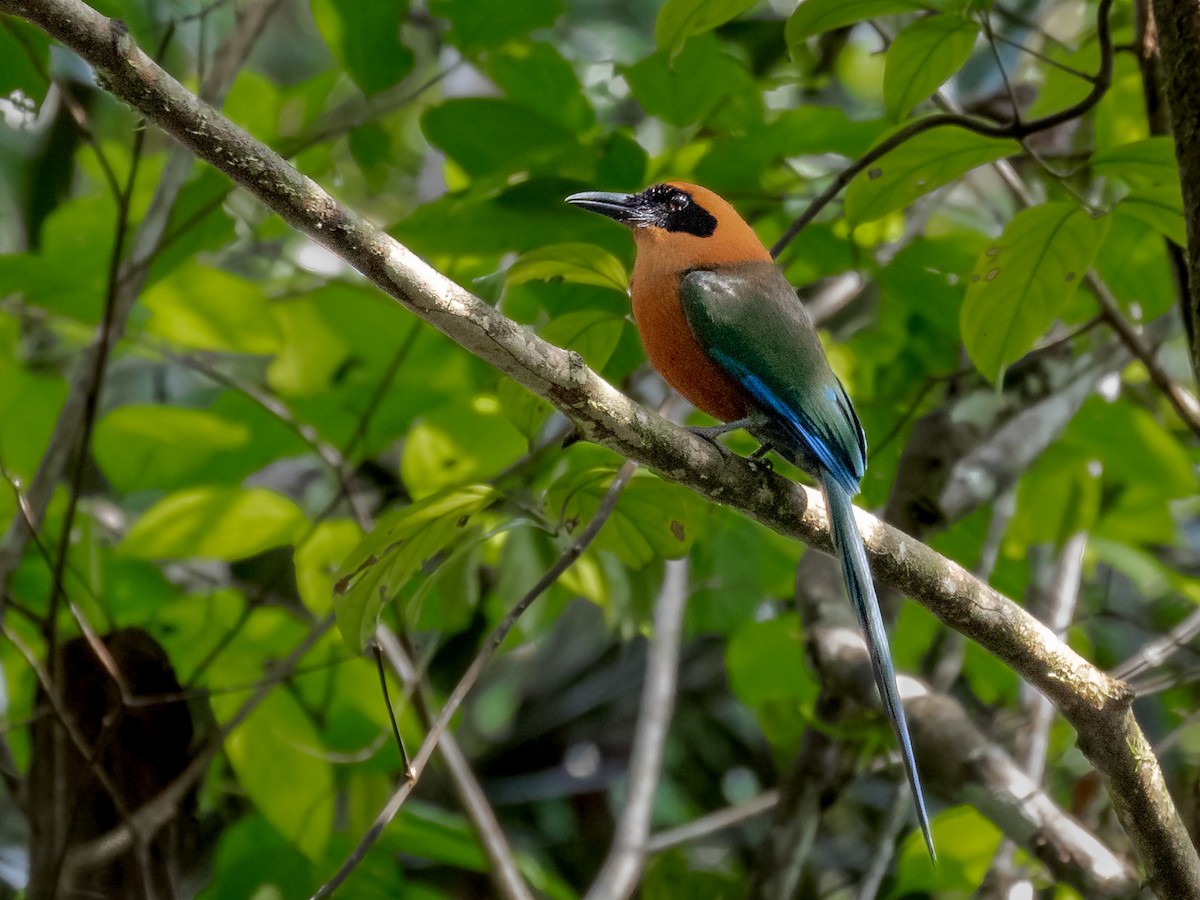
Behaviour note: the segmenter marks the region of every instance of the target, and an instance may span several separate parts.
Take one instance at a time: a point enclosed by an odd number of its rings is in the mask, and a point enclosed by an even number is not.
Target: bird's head
[[[568,203],[608,217],[631,228],[639,247],[639,255],[653,248],[653,252],[678,257],[685,266],[770,259],[769,255],[751,228],[726,200],[706,188],[682,182],[665,182],[650,187],[639,193],[582,192],[566,197]]]

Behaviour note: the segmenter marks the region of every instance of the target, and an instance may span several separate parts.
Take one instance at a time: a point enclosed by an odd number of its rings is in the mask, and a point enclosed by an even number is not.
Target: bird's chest
[[[639,264],[635,269],[632,288],[632,305],[634,318],[650,362],[669,384],[699,409],[720,420],[729,421],[744,418],[748,409],[745,394],[730,376],[707,356],[693,335],[685,318],[679,292],[679,273],[644,267]]]

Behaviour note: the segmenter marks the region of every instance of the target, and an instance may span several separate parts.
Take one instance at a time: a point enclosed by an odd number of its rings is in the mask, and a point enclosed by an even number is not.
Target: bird
[[[898,742],[917,817],[931,860],[936,855],[911,740],[863,540],[854,518],[852,497],[859,492],[867,461],[866,438],[847,392],[829,365],[809,313],[756,234],[729,202],[704,187],[684,182],[664,182],[633,194],[591,191],[571,194],[565,202],[630,227],[637,247],[630,291],[633,317],[651,364],[676,391],[722,424],[691,429],[729,453],[715,438],[732,430],[745,429],[763,445],[756,455],[772,450],[812,476],[822,487],[835,547],[841,561],[845,584],[865,639],[882,704]]]

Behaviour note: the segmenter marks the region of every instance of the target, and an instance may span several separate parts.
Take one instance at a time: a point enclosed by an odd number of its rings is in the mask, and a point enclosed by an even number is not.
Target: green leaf
[[[1111,224],[1108,217],[1095,218],[1072,202],[1053,202],[1022,210],[1010,222],[999,239],[979,257],[969,284],[959,318],[965,349],[980,372],[992,381],[999,381],[1006,366],[1026,353],[1049,326],[1083,279]]]
[[[913,0],[802,0],[787,22],[785,33],[786,41],[793,59],[797,57],[796,45],[818,34],[848,26],[867,19],[885,15],[916,12],[932,8],[934,4]]]
[[[473,178],[499,172],[513,172],[577,146],[574,136],[560,124],[523,105],[497,98],[474,97],[450,100],[426,111],[421,120],[422,129],[430,143],[442,150]]]
[[[337,574],[334,587],[334,608],[339,628],[346,642],[354,652],[361,652],[372,637],[380,611],[424,565],[438,554],[455,545],[469,531],[467,527],[472,517],[491,503],[495,495],[490,486],[476,485],[464,489],[439,493],[385,515],[345,559]]]
[[[485,66],[488,77],[513,101],[524,105],[577,133],[585,131],[595,123],[595,113],[574,69],[558,50],[547,43],[525,43],[513,42],[488,55]]]
[[[496,398],[489,395],[480,395],[468,400],[464,398],[432,410],[410,429],[404,445],[400,469],[402,480],[414,498],[424,497],[444,489],[491,478],[526,453],[527,442],[506,419]]]
[[[731,689],[748,707],[757,708],[771,701],[815,702],[820,688],[805,663],[804,649],[798,617],[793,613],[762,621],[751,621],[740,627],[728,643],[725,658]]]
[[[689,41],[673,60],[667,51],[661,51],[643,59],[625,71],[625,77],[634,96],[648,113],[680,127],[701,121],[731,93],[748,83],[749,77],[742,65],[723,51],[717,38],[709,33]]]
[[[289,843],[261,815],[251,814],[239,818],[221,832],[209,881],[197,896],[197,900],[221,900],[232,897],[262,898],[259,889],[265,886],[278,891],[281,897],[304,897],[310,895],[315,886],[312,863]]]
[[[1021,148],[1015,141],[990,139],[962,129],[939,127],[919,134],[885,155],[851,181],[845,196],[845,214],[848,221],[855,225],[876,220],[896,210],[904,208],[923,195],[954,180],[978,166],[1021,152]]]
[[[269,548],[290,544],[299,534],[304,522],[304,514],[289,498],[263,488],[203,487],[176,492],[162,499],[138,519],[119,546],[123,552],[139,560],[195,558],[230,560],[246,558]]]
[[[284,690],[275,690],[225,739],[225,752],[242,788],[265,819],[310,860],[321,862],[332,827],[334,808],[334,784],[332,768],[315,726],[291,693]],[[229,701],[217,705],[226,715],[236,709],[237,698],[220,698]]]
[[[335,577],[343,561],[363,537],[355,521],[347,519],[323,521],[315,525],[303,543],[297,546],[294,556],[297,586],[301,599],[312,612],[320,615],[328,612],[331,606]]]
[[[280,348],[280,332],[269,308],[262,285],[194,262],[179,269],[145,293],[142,302],[151,315],[146,331],[186,348],[254,354],[272,354]]]
[[[551,321],[541,331],[541,337],[558,346],[576,350],[592,368],[599,370],[605,366],[616,348],[626,325],[626,319],[601,311],[586,310],[566,314]]]
[[[1110,403],[1099,397],[1090,397],[1072,420],[1062,440],[1082,456],[1101,461],[1106,484],[1142,485],[1164,500],[1185,497],[1195,493],[1196,478],[1187,449],[1147,411],[1127,402]],[[1113,435],[1119,435],[1121,440],[1114,440]]]
[[[113,244],[112,233],[116,217],[115,201],[106,194],[80,197],[60,204],[43,222],[40,249],[36,252],[0,254],[0,297],[19,292],[26,302],[90,324],[99,324],[105,293],[105,274]]]
[[[897,876],[892,888],[892,896],[933,895],[942,896],[969,895],[976,891],[984,879],[1004,834],[973,807],[961,806],[940,813],[931,820],[931,828],[938,855],[937,866],[931,864],[918,829],[913,829],[903,842],[899,855]]]
[[[951,15],[935,15],[919,19],[896,36],[887,52],[883,84],[885,107],[894,119],[904,118],[918,104],[930,96],[965,63],[973,50],[981,26],[974,21]]]
[[[1091,159],[1091,167],[1096,174],[1116,178],[1131,184],[1142,182],[1155,185],[1179,186],[1179,171],[1175,153],[1174,139],[1168,136],[1156,136],[1148,139],[1118,146],[1096,152]]]
[[[400,42],[400,27],[407,13],[408,0],[379,0],[375,3],[358,0],[310,0],[313,17],[324,40],[365,95],[372,95],[396,84],[412,70],[415,61],[414,52]]]
[[[508,378],[502,378],[498,384],[497,396],[504,414],[519,432],[530,442],[536,438],[547,420],[553,412],[553,408],[547,401]]]
[[[758,0],[667,0],[659,10],[655,23],[654,33],[657,47],[674,55],[681,49],[686,41],[694,35],[710,31],[731,20],[754,5]]]
[[[1182,247],[1187,245],[1187,229],[1184,217],[1181,190],[1178,184],[1159,186],[1139,186],[1123,199],[1117,207],[1123,214],[1137,219],[1164,235]]]
[[[310,396],[326,391],[350,354],[350,348],[323,315],[317,302],[311,297],[273,303],[269,309],[282,338],[280,351],[267,370],[267,383],[278,393],[284,396]]]
[[[49,87],[46,75],[50,70],[49,39],[45,33],[14,17],[8,17],[0,31],[0,99],[9,99],[14,92],[20,91],[30,103],[32,112],[45,95]]]
[[[708,152],[697,166],[696,180],[715,189],[750,191],[761,188],[771,173],[770,166],[782,159],[799,156],[835,153],[850,157],[860,156],[878,137],[882,127],[879,120],[852,121],[842,109],[809,105],[785,111],[768,124],[737,136],[714,139]]]
[[[1121,203],[1113,209],[1112,226],[1094,262],[1095,269],[1126,310],[1136,304],[1140,312],[1135,318],[1149,320],[1167,312],[1174,304],[1175,287],[1168,257],[1163,251],[1164,245],[1162,234],[1139,217],[1127,214],[1125,204]]]
[[[1089,531],[1098,517],[1101,500],[1101,486],[1098,471],[1094,471],[1087,458],[1063,450],[1058,444],[1047,451],[1020,481],[1017,498],[1017,509],[1009,528],[1007,539],[1016,542],[1015,552],[1020,555],[1023,548],[1039,542],[1060,548],[1075,534]]]
[[[615,509],[596,539],[594,548],[611,551],[625,565],[639,569],[656,560],[678,558],[686,554],[695,537],[695,529],[701,502],[694,493],[678,485],[665,482],[647,472],[639,472],[624,489]],[[561,480],[553,486],[547,499],[548,508],[561,516],[568,534],[573,535],[595,515],[614,475],[610,470],[589,469]]]
[[[430,12],[450,20],[452,26],[447,38],[467,54],[501,46],[536,29],[552,26],[563,9],[562,0],[522,0],[518,4],[507,0],[430,0]]]
[[[251,441],[251,430],[243,423],[227,419],[208,411],[181,407],[130,404],[116,408],[97,422],[93,443],[93,452],[100,469],[117,490],[127,492],[146,488],[171,489],[186,485],[220,455],[245,447]]]
[[[613,254],[592,244],[576,243],[566,243],[547,246],[525,253],[513,263],[506,273],[506,284],[513,285],[532,280],[545,280],[560,278],[566,281],[612,288],[624,292],[628,289],[629,278],[623,265]]]

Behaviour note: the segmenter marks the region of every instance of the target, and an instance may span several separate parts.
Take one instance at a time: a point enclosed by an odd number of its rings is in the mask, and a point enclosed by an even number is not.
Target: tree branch
[[[476,355],[549,401],[573,421],[583,437],[611,448],[710,499],[733,506],[771,528],[828,552],[833,550],[820,494],[736,458],[726,460],[713,446],[632,402],[589,369],[578,354],[550,345],[444,277],[384,233],[335,201],[328,193],[190,93],[135,46],[126,28],[76,0],[0,0],[0,10],[26,18],[75,51],[94,67],[103,86],[145,114],[194,153],[222,171],[299,230],[346,260],[376,285]],[[1145,866],[1151,887],[1162,897],[1200,896],[1200,860],[1168,795],[1160,767],[1133,716],[1130,691],[1079,656],[1028,613],[941,555],[861,512],[858,519],[878,579],[919,600],[939,618],[989,650],[1049,698],[1079,733],[1081,747],[1103,778],[1118,815]]]
[[[688,595],[687,560],[669,562],[656,610],[653,639],[648,658],[640,711],[630,759],[626,800],[616,827],[612,847],[595,880],[585,896],[585,900],[625,900],[632,895],[641,877],[647,851],[654,797],[659,782],[662,759],[674,704],[684,612]]]
[[[1166,100],[1180,173],[1184,211],[1187,227],[1187,289],[1181,295],[1181,312],[1190,340],[1189,353],[1194,374],[1200,380],[1200,280],[1200,85],[1195,77],[1200,68],[1200,6],[1191,0],[1151,0],[1165,85]]]
[[[1097,38],[1100,50],[1100,60],[1096,74],[1091,80],[1092,88],[1083,99],[1067,108],[1035,120],[997,124],[961,113],[946,113],[915,120],[872,148],[840,172],[789,227],[771,248],[771,255],[776,258],[855,177],[885,155],[919,134],[940,127],[957,127],[989,138],[1021,140],[1033,134],[1056,127],[1084,115],[1101,100],[1111,85],[1113,49],[1109,16],[1114,0],[1101,0],[1097,13]]]

